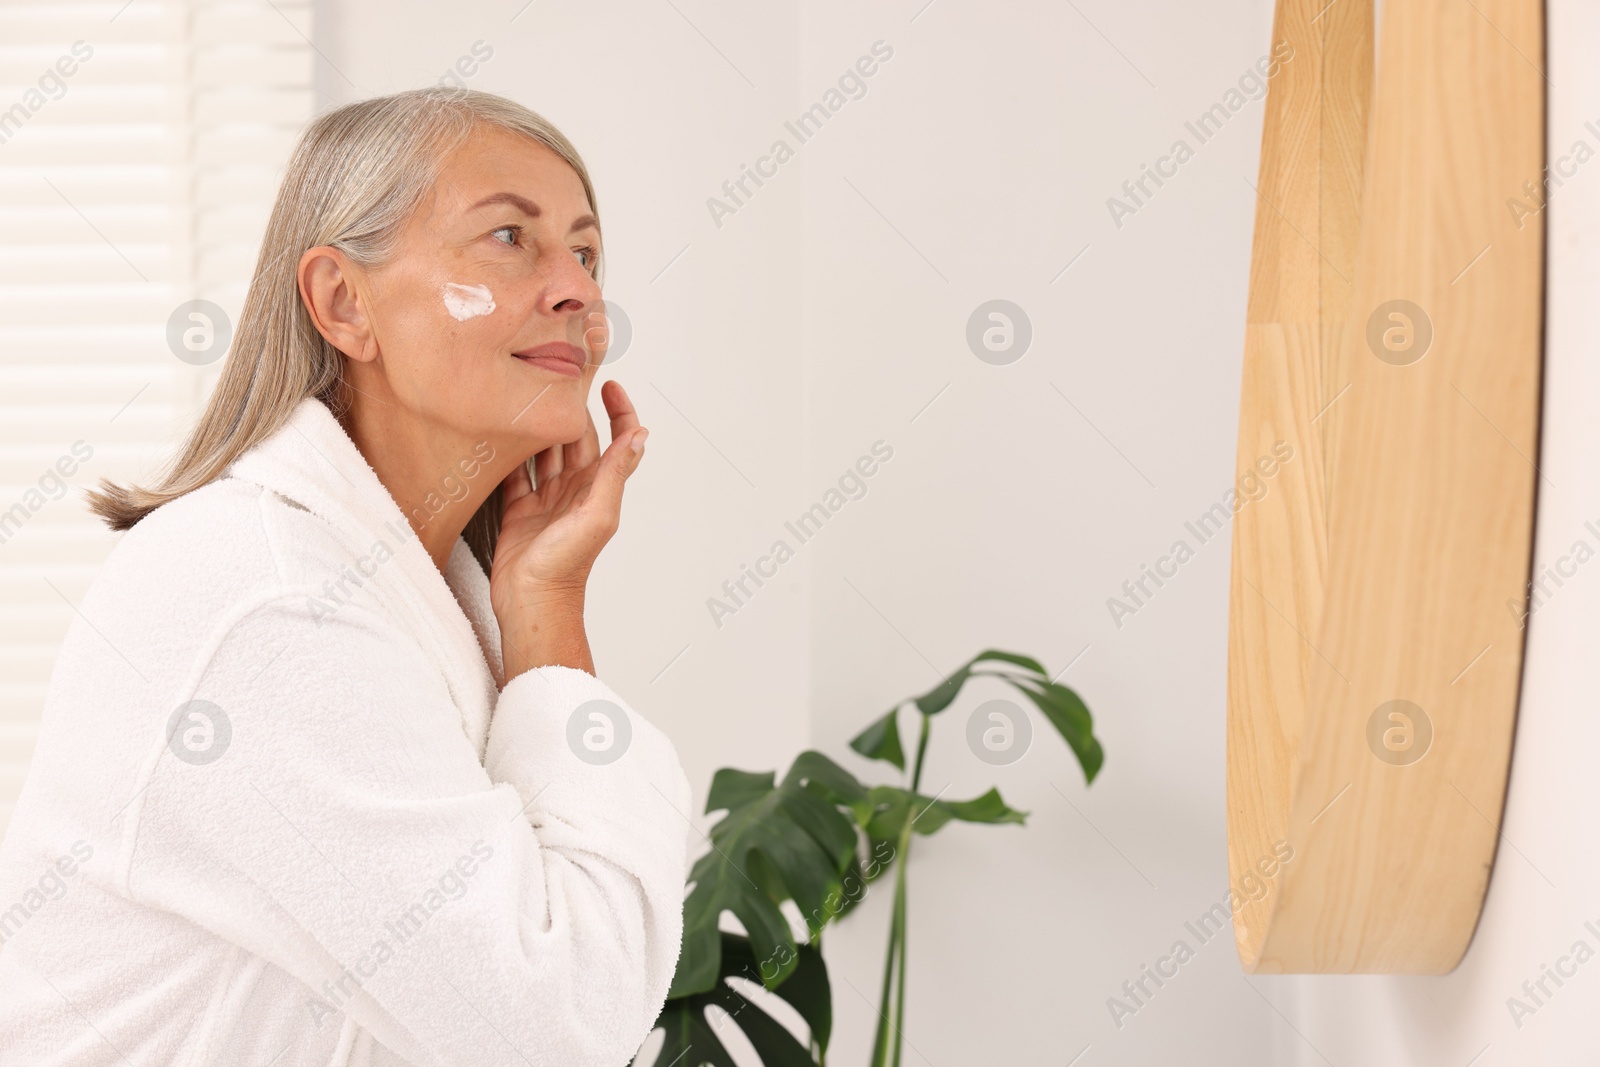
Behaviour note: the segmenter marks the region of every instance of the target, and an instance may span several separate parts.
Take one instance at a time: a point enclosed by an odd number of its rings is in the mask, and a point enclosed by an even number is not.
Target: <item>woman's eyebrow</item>
[[[489,205],[504,204],[511,206],[530,218],[539,218],[542,214],[541,208],[535,203],[515,193],[507,191],[496,193],[486,197],[471,207],[468,211],[476,211]],[[574,220],[568,232],[572,233],[588,228],[598,229],[598,219],[592,214],[585,214]]]

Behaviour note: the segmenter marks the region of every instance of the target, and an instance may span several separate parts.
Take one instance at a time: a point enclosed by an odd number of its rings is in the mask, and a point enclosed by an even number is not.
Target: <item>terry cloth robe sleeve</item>
[[[322,613],[304,591],[284,590],[243,611],[196,666],[192,699],[213,702],[151,754],[121,863],[127,893],[135,900],[178,914],[270,960],[309,986],[305,1026],[338,1027],[340,1012],[414,1064],[578,1066],[625,1065],[647,1035],[671,982],[681,937],[689,789],[669,741],[604,683],[582,671],[554,665],[527,671],[506,685],[493,709],[484,761],[480,762],[446,686],[408,633],[356,602]],[[222,746],[222,755],[205,763],[185,754]]]

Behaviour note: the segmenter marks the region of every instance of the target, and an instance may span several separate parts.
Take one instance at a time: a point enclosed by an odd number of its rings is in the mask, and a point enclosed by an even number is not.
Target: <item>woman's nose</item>
[[[598,307],[601,300],[601,291],[597,281],[579,261],[577,257],[568,252],[548,271],[548,307],[550,311],[569,312],[582,310],[586,307]]]

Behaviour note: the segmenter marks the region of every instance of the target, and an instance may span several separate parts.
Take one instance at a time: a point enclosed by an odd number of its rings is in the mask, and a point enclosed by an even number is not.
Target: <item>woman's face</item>
[[[443,163],[435,190],[408,222],[389,261],[362,284],[374,358],[350,360],[346,379],[358,391],[404,408],[454,437],[513,447],[525,456],[549,445],[576,441],[587,428],[586,396],[607,344],[600,289],[592,274],[600,246],[600,232],[577,173],[547,146],[496,127],[479,125],[466,143]]]

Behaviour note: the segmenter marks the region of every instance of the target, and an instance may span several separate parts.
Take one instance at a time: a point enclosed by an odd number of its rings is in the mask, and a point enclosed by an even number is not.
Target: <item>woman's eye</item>
[[[511,245],[516,245],[520,228],[515,226],[504,226],[490,232],[492,236],[506,244]],[[510,237],[503,239],[498,237],[502,234],[506,234]]]
[[[594,248],[588,246],[579,248],[573,250],[574,254],[580,259],[580,263],[587,269],[592,269],[596,259],[597,253]]]

